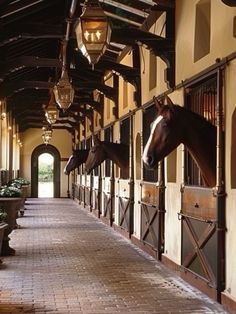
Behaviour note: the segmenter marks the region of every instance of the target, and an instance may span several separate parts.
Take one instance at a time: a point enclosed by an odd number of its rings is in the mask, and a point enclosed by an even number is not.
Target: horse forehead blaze
[[[153,122],[152,124],[150,137],[149,136],[149,140],[151,136],[152,136],[154,132],[156,127],[163,118],[162,114],[161,116],[160,114]]]
[[[152,125],[151,132],[147,142],[144,149],[143,156],[142,158],[144,162],[145,162],[147,158],[148,152],[149,147],[152,141],[153,135],[155,131],[156,126],[163,120],[163,116],[161,115],[159,115],[154,121]]]

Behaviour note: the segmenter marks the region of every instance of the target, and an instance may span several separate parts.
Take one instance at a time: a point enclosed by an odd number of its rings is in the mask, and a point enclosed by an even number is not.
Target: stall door
[[[118,199],[118,222],[120,227],[126,232],[130,235],[133,233],[133,211],[130,200],[130,188],[129,175],[127,178],[127,174],[121,169],[120,174],[120,178],[118,181],[117,195]],[[130,140],[130,118],[126,118],[120,122],[120,142],[129,146]]]
[[[185,271],[186,276],[192,281],[200,283],[203,290],[212,297],[217,298],[219,287],[221,281],[218,259],[219,257],[218,252],[224,248],[219,246],[219,235],[217,232],[218,219],[217,208],[217,196],[212,189],[207,187],[204,182],[200,170],[188,152],[189,151],[185,151],[185,183],[182,189],[182,204],[181,208],[182,232],[182,267]],[[217,77],[216,75],[187,89],[186,102],[189,109],[203,116],[213,124],[216,125],[216,111],[217,93],[221,92],[217,88]]]
[[[159,176],[162,176],[162,178],[158,178],[158,170],[151,170],[143,167],[143,181],[141,184],[141,240],[144,244],[157,259],[160,259],[161,255],[164,249],[164,205],[164,193],[165,189],[163,185],[164,183],[164,176],[163,161],[159,166]],[[149,137],[150,133],[150,126],[154,119],[157,114],[155,106],[149,106],[143,113],[143,146],[145,147]],[[162,184],[157,185],[158,179],[162,179]]]

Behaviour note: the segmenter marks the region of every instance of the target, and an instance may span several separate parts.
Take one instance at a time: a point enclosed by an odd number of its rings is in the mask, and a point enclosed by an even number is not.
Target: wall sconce
[[[92,66],[99,61],[100,58],[104,53],[106,49],[109,44],[111,36],[111,28],[106,15],[100,5],[98,0],[86,0],[85,5],[84,12],[83,12],[75,26],[75,31],[77,40],[77,44],[83,55],[87,58],[89,62]]]
[[[23,145],[23,144],[19,138],[17,141],[17,142],[20,147],[24,146]]]
[[[1,120],[4,120],[6,117],[6,112],[2,112],[1,115]]]
[[[48,123],[53,124],[57,121],[59,117],[59,113],[56,105],[53,91],[51,89],[51,95],[49,103],[46,107],[45,110],[45,116],[48,122]]]

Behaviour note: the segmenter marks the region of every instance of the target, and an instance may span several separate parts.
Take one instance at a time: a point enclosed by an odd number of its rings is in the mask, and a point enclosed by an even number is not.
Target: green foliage
[[[12,186],[4,186],[0,188],[0,197],[21,197],[21,190],[19,188]]]
[[[23,185],[29,185],[30,183],[30,181],[24,178],[20,177],[13,179],[10,181],[9,181],[8,185],[14,186],[19,188]]]
[[[38,175],[40,183],[41,182],[52,182],[53,180],[53,170],[51,165],[47,163],[41,163],[39,169]]]
[[[4,210],[0,208],[0,222],[4,222],[7,216],[7,214]]]

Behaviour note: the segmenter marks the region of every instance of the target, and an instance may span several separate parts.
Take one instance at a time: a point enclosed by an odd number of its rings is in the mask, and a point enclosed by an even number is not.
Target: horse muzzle
[[[150,155],[146,155],[148,156],[143,156],[142,161],[143,159],[144,164],[149,168],[154,168],[158,165],[157,164],[155,160],[154,156]]]

